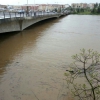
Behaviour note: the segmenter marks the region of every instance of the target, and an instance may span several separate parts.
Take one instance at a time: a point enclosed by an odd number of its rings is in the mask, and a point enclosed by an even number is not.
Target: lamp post
[[[28,0],[27,1],[27,6],[28,4]]]
[[[58,11],[58,2],[55,2],[55,7],[57,13]]]
[[[35,4],[35,0],[34,1],[34,17],[36,17],[36,10],[35,12],[36,9]]]
[[[47,4],[47,9],[46,9],[48,13],[48,2]]]
[[[29,15],[28,3],[28,0],[27,1],[27,10],[26,14]]]
[[[34,1],[34,13],[35,11],[35,0]]]

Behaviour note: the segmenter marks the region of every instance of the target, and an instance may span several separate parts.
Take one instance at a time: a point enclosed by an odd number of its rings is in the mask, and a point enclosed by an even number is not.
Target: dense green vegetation
[[[79,8],[81,7],[76,8],[72,8],[70,7],[71,12],[74,14],[84,14],[85,15],[90,14],[94,14],[99,15],[100,13],[100,3],[96,3],[95,5],[94,3],[94,8],[92,9],[88,8],[90,7],[84,8]]]

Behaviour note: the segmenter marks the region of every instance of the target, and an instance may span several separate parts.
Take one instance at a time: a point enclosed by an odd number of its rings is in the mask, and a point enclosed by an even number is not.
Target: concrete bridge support
[[[33,24],[46,19],[57,17],[59,17],[58,13],[57,15],[49,15],[34,17],[26,17],[20,18],[22,17],[18,18],[10,18],[12,19],[8,18],[4,19],[0,19],[0,33],[10,32],[17,31],[21,31],[30,26],[30,25],[34,25]]]

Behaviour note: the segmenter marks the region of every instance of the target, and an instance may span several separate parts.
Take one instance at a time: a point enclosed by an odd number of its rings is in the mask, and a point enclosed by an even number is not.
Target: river
[[[99,47],[100,39],[100,16],[94,15],[70,15],[56,19],[52,19],[40,22],[26,29],[21,32],[16,33],[12,33],[0,34],[0,100],[69,100],[70,97],[67,94],[66,83],[64,73],[65,73],[68,66],[72,61],[72,60],[71,56],[75,54],[80,52],[80,49],[84,48],[87,49],[93,49],[99,52],[100,52],[100,45]]]

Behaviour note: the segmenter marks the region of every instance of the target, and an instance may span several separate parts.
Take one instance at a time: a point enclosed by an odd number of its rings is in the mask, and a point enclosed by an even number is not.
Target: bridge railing
[[[55,17],[53,16],[57,17],[61,16],[61,13],[57,13],[49,12],[51,13],[43,12],[33,12],[25,13],[27,12],[23,13],[14,12],[10,12],[4,11],[6,12],[0,12],[0,24],[7,22],[9,22],[13,20],[17,20],[29,18],[33,18],[34,19],[44,17],[53,17],[51,16]]]
[[[10,12],[4,11],[0,11],[0,19],[4,19],[11,18],[9,19],[14,18],[18,18],[31,17],[39,17],[46,16],[59,15],[59,13],[55,13],[51,12],[47,13],[49,12],[38,12],[40,11],[36,12],[27,12],[29,13],[25,12]]]

